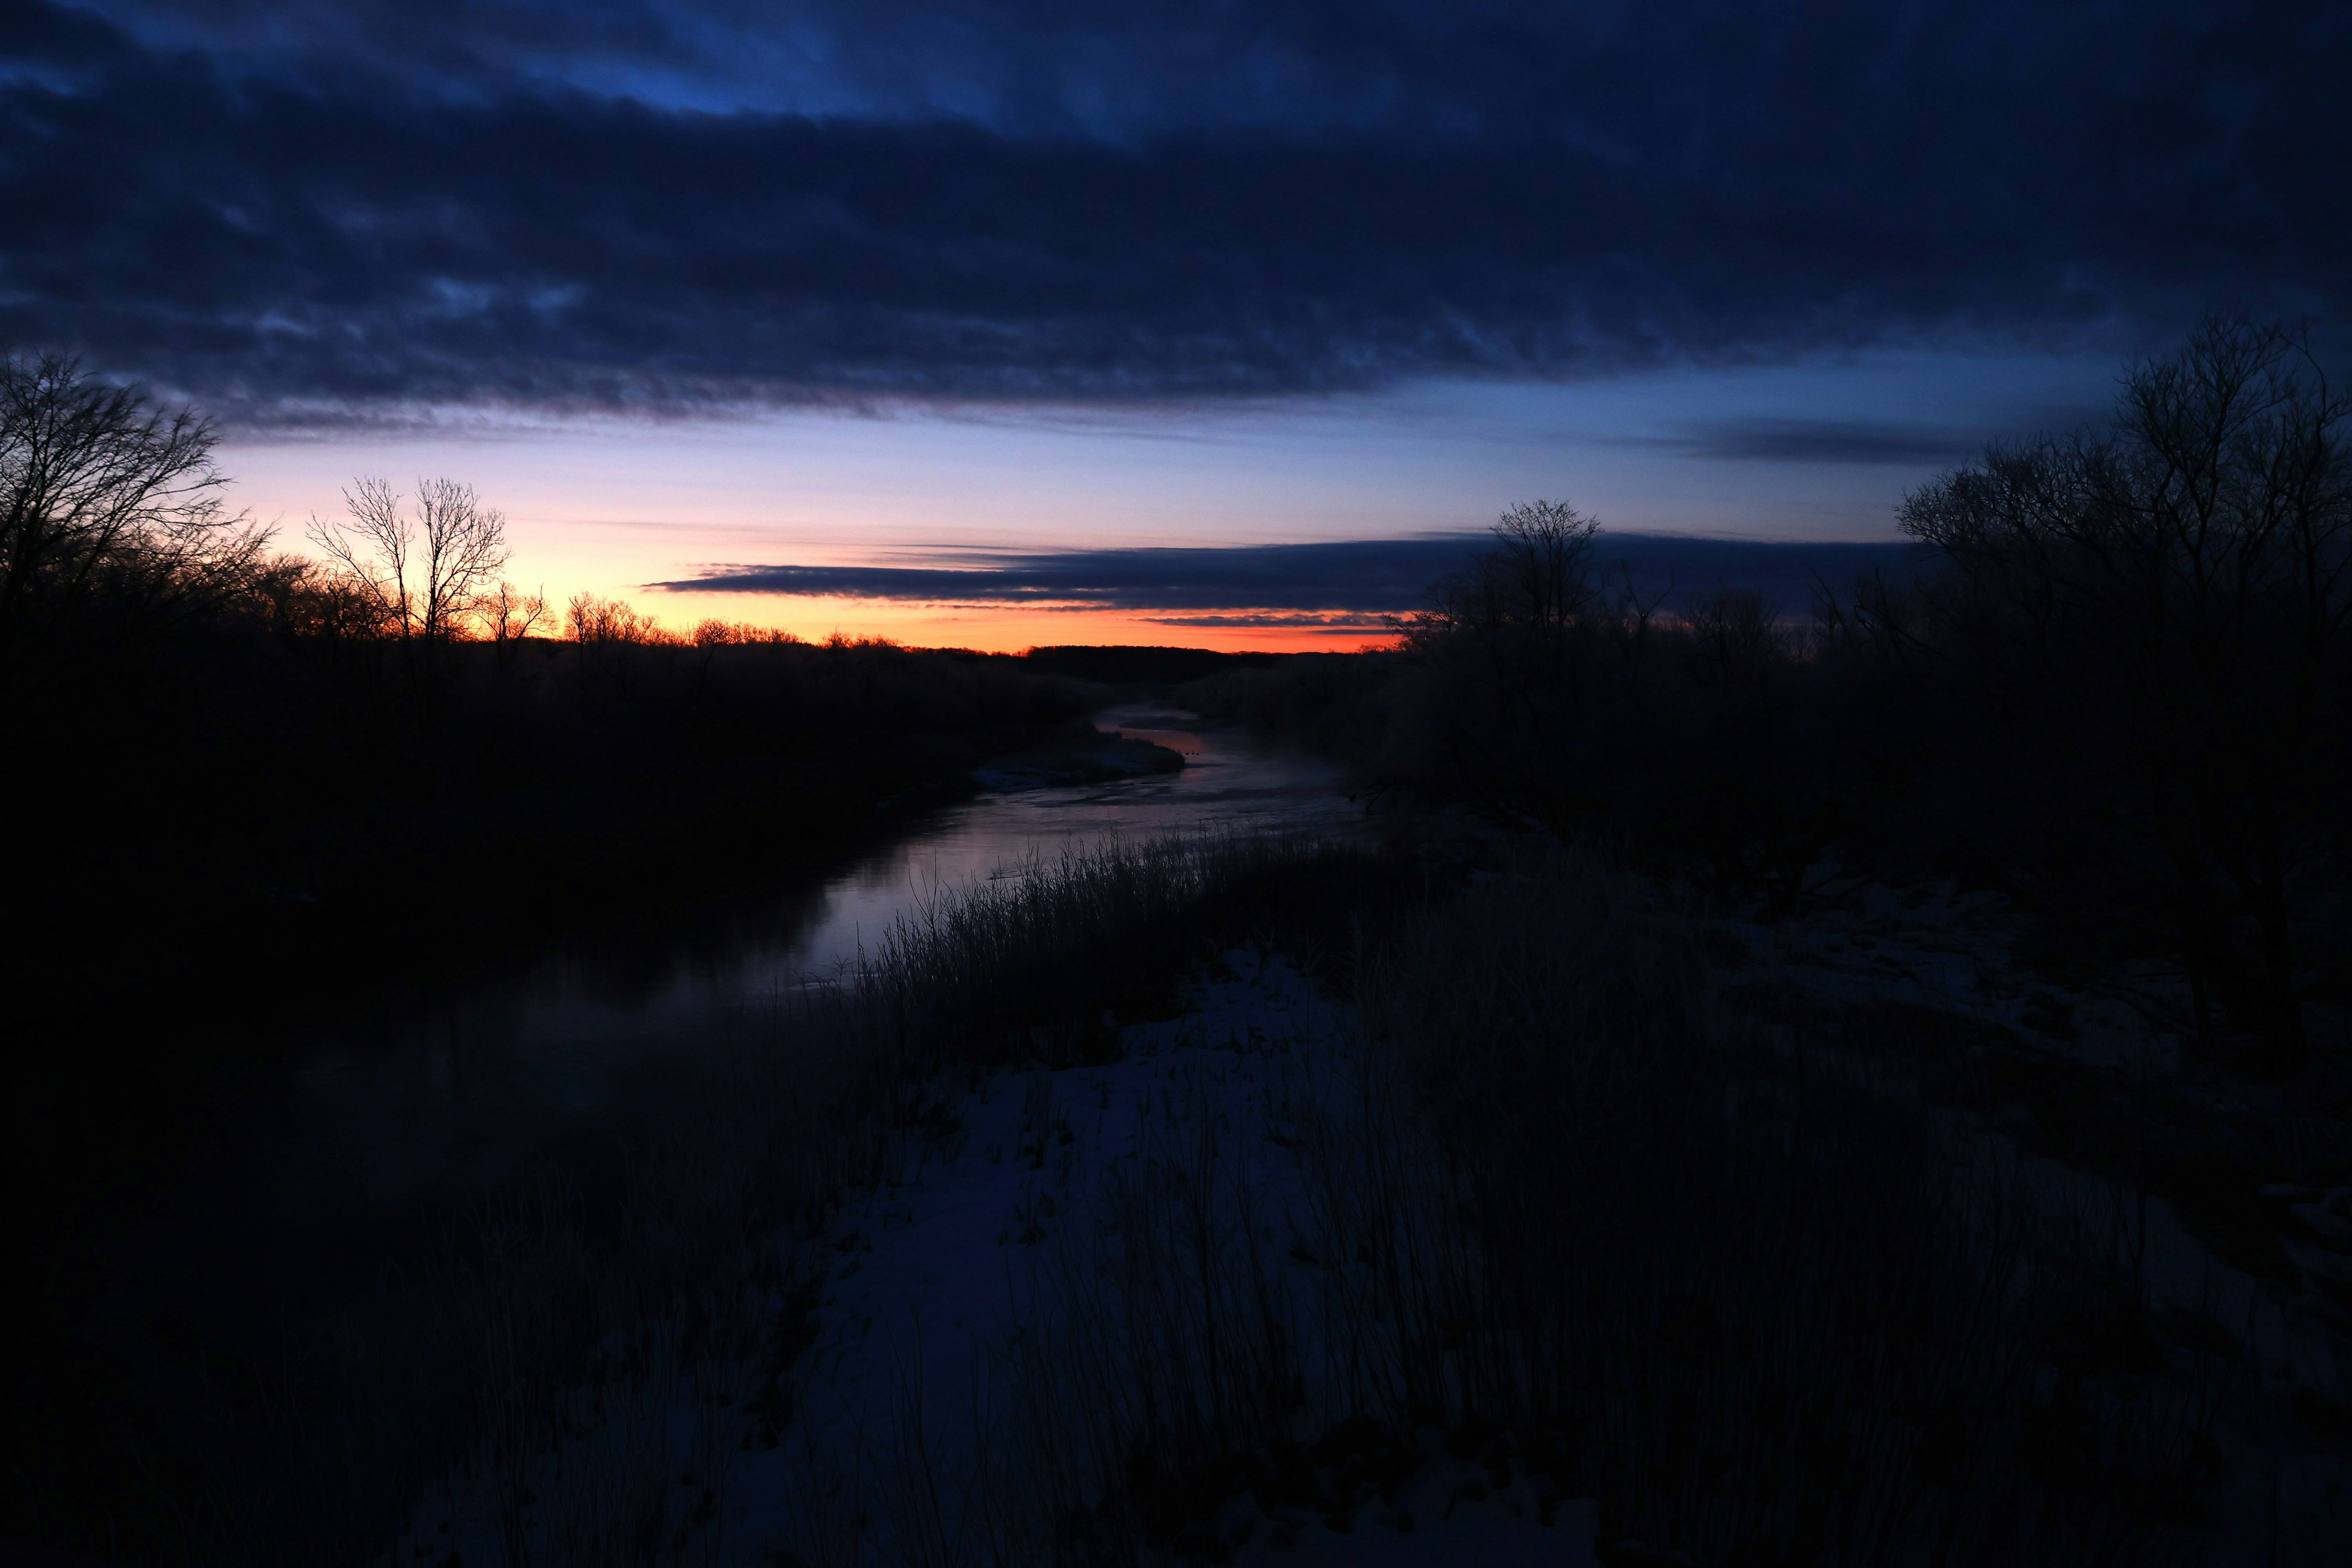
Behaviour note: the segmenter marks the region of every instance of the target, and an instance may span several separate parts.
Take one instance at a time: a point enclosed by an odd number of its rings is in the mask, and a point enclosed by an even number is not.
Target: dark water
[[[558,952],[506,974],[457,986],[423,983],[400,999],[320,1032],[295,1054],[253,1139],[261,1164],[273,1167],[278,1203],[374,1205],[494,1177],[547,1139],[592,1129],[668,1058],[771,1015],[779,1000],[872,954],[899,915],[977,880],[1089,845],[1205,828],[1282,825],[1330,828],[1356,819],[1334,773],[1313,762],[1265,750],[1236,732],[1191,728],[1189,714],[1129,708],[1097,716],[1098,727],[1160,742],[1185,755],[1182,772],[1101,784],[992,793],[921,818],[906,836],[833,877],[716,908],[671,910],[627,934]]]

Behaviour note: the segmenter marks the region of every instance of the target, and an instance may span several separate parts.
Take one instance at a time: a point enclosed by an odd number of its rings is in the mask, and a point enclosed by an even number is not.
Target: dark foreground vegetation
[[[2307,1440],[2261,1395],[2261,1360],[2211,1318],[2170,1305],[2147,1269],[2147,1222],[2126,1184],[2026,1160],[1967,1109],[1989,1103],[1984,1031],[1928,1011],[1803,1004],[1738,957],[1718,917],[1585,860],[1567,858],[1359,925],[1355,942],[1319,953],[1325,982],[1355,1003],[1345,1066],[1287,1115],[1314,1220],[1298,1240],[1249,1188],[1250,1156],[1205,1132],[1120,1194],[1114,1256],[1073,1258],[1064,1296],[1011,1362],[1003,1412],[971,1481],[991,1516],[940,1562],[1222,1561],[1286,1510],[1339,1531],[1427,1464],[1414,1434],[1434,1428],[1499,1489],[1532,1477],[1545,1500],[1595,1499],[1604,1558],[1617,1563],[2326,1562],[2335,1543],[2308,1519],[2246,1518]],[[2238,1489],[2228,1531],[2218,1531],[2224,1477]]]
[[[821,646],[715,620],[676,637],[625,605],[583,595],[559,610],[507,582],[502,520],[461,484],[428,480],[412,504],[379,480],[354,485],[346,519],[311,524],[312,557],[278,552],[268,533],[224,509],[208,426],[84,377],[68,359],[8,363],[0,390],[0,721],[11,749],[0,804],[20,828],[8,864],[14,889],[43,911],[6,951],[1,982],[46,1022],[52,1002],[79,1021],[97,1004],[184,998],[258,951],[271,954],[281,987],[323,973],[338,993],[366,977],[329,956],[365,950],[374,970],[534,942],[553,922],[630,918],[675,893],[822,858],[870,835],[878,815],[969,792],[973,763],[1026,745],[1066,740],[1100,692],[1017,658],[836,640]]]
[[[73,1508],[63,1475],[146,1464],[112,1441],[112,1397],[76,1345],[111,1267],[96,1256],[112,1228],[150,1206],[287,1037],[364,1001],[525,956],[570,933],[662,923],[682,902],[835,867],[913,812],[971,793],[975,763],[1082,739],[1102,689],[1013,658],[837,640],[819,646],[715,620],[675,637],[626,605],[585,596],[559,610],[508,583],[502,521],[463,485],[430,480],[411,501],[377,480],[355,484],[345,518],[314,523],[306,558],[226,508],[209,427],[48,359],[8,362],[0,379],[0,812],[12,826],[0,990],[6,997],[5,1222],[29,1289],[9,1292],[5,1340],[9,1510]]]
[[[410,1560],[413,1541],[451,1510],[486,1529],[499,1561],[558,1564],[698,1560],[730,1447],[789,1417],[794,1327],[811,1247],[839,1202],[893,1169],[899,1139],[951,1110],[971,1072],[1010,1061],[1088,1059],[1111,1047],[1105,1019],[1162,1007],[1174,974],[1227,938],[1328,900],[1343,866],[1318,861],[1311,847],[1270,840],[1156,846],[1076,860],[940,907],[838,986],[798,992],[730,1020],[718,1035],[629,1085],[627,1114],[602,1127],[590,1147],[551,1149],[504,1183],[422,1213],[405,1233],[373,1236],[357,1290],[289,1292],[272,1317],[221,1325],[181,1303],[129,1321],[99,1306],[51,1341],[91,1354],[16,1368],[12,1393],[10,1531],[119,1561],[308,1564]],[[684,1411],[706,1415],[696,1447],[675,1440]]]
[[[729,1467],[791,1425],[829,1217],[911,1142],[951,1134],[961,1096],[988,1072],[1097,1060],[1226,943],[1280,948],[1349,1012],[1285,1134],[1315,1222],[1297,1238],[1268,1226],[1213,1124],[1118,1199],[1108,1254],[1069,1258],[1065,1289],[1008,1352],[969,1451],[926,1458],[971,1502],[955,1531],[902,1514],[847,1548],[846,1561],[1097,1563],[1230,1557],[1240,1512],[1307,1511],[1339,1531],[1419,1465],[1419,1435],[1553,1499],[1594,1498],[1612,1563],[2331,1563],[2341,1552],[2352,1409],[2352,1059],[2347,1059],[2347,751],[2352,748],[2352,492],[2336,404],[2284,338],[2226,326],[2131,377],[2115,430],[2000,452],[1914,496],[1903,518],[1927,554],[1916,575],[1831,585],[1802,626],[1732,591],[1684,605],[1622,592],[1565,507],[1517,508],[1474,573],[1442,585],[1397,652],[1205,671],[1167,659],[1109,679],[1190,679],[1201,705],[1346,756],[1382,803],[1381,847],[1264,839],[1125,847],[974,889],[901,931],[865,972],[753,1014],[645,1084],[595,1149],[558,1151],[370,1258],[370,1288],[200,1343],[110,1332],[71,1279],[37,1284],[15,1364],[5,1531],[122,1562],[407,1562],[455,1518],[470,1551],[507,1563],[723,1562]],[[389,898],[446,900],[457,930],[548,885],[433,846],[489,844],[485,805],[513,790],[522,816],[680,833],[836,743],[910,789],[1087,697],[1019,666],[881,649],[659,643],[619,606],[576,605],[569,641],[332,629],[298,573],[281,597],[224,589],[165,625],[78,608],[43,647],[103,650],[172,758],[205,758],[193,705],[259,749],[323,691],[374,694],[329,726],[325,785],[261,796],[331,851],[264,847],[258,865],[375,865]],[[189,910],[261,820],[226,764],[124,771],[137,746],[29,679],[10,699],[41,735],[84,735],[92,841]],[[1875,910],[1929,929],[1970,896],[1991,900],[2014,994],[1892,994],[1867,955],[1824,985],[1798,960]],[[84,1222],[51,1185],[20,1185],[28,1234]],[[163,783],[189,789],[184,849],[152,820]],[[57,894],[85,932],[115,931],[82,881]],[[305,693],[237,721],[221,693]],[[2088,1022],[2095,993],[2137,1018],[2120,1037]],[[20,1111],[29,1176],[58,1143]],[[508,764],[493,720],[538,738]],[[100,952],[70,973],[148,973]],[[328,879],[268,884],[331,903]]]
[[[2192,992],[2198,1051],[2209,1061],[2275,1080],[2321,1066],[2306,1006],[2352,1001],[2352,464],[2345,400],[2292,338],[2274,331],[2217,322],[2174,359],[2133,369],[2111,427],[2001,447],[1908,498],[1900,521],[1923,552],[1916,572],[1822,584],[1809,622],[1772,618],[1757,595],[1727,588],[1689,604],[1634,596],[1597,546],[1592,521],[1552,502],[1514,509],[1474,572],[1442,584],[1393,655],[1312,658],[1213,678],[1193,690],[1210,710],[1313,742],[1354,762],[1393,803],[1560,837],[1597,837],[1656,872],[1785,914],[1824,906],[1874,877],[1946,874],[2006,893],[2040,916],[2053,958],[2158,957],[2176,965]]]
[[[2174,360],[2134,368],[2111,429],[2001,449],[1912,496],[1902,522],[1924,550],[1916,574],[1822,585],[1810,625],[1772,618],[1754,594],[1645,603],[1598,558],[1591,521],[1552,503],[1514,509],[1473,571],[1440,585],[1395,654],[1301,659],[1197,683],[1196,704],[1347,757],[1381,795],[1417,900],[1360,902],[1351,942],[1318,952],[1325,985],[1355,1006],[1342,1084],[1292,1123],[1318,1222],[1296,1243],[1254,1201],[1212,1134],[1120,1194],[1121,1243],[1071,1268],[1067,1293],[1009,1373],[1008,1408],[970,1483],[995,1511],[939,1560],[998,1561],[1066,1561],[1222,1560],[1285,1507],[1337,1531],[1425,1463],[1414,1434],[1438,1428],[1455,1455],[1597,1503],[1612,1563],[2332,1563],[2352,1543],[2352,467],[2341,401],[2285,335],[2221,323]],[[1884,984],[1903,939],[1967,963],[1962,987]],[[1318,1272],[1304,1296],[1281,1281],[1302,1260]]]
[[[718,1529],[738,1456],[773,1445],[793,1419],[831,1215],[900,1166],[906,1143],[951,1135],[966,1088],[1002,1067],[1067,1068],[1117,1050],[1116,1023],[1167,1014],[1174,978],[1235,940],[1286,950],[1354,1007],[1344,1058],[1306,1064],[1326,1081],[1289,1122],[1314,1220],[1311,1250],[1267,1224],[1211,1124],[1116,1201],[1114,1289],[1087,1255],[997,1370],[1003,1394],[968,1448],[936,1455],[940,1486],[979,1500],[950,1536],[887,1485],[854,1501],[891,1561],[1016,1563],[1223,1560],[1233,1506],[1311,1510],[1335,1529],[1412,1472],[1420,1430],[1495,1475],[1599,1502],[1602,1538],[1706,1563],[2326,1561],[2305,1528],[2266,1539],[2242,1506],[2313,1441],[2276,1403],[2261,1324],[2176,1302],[2147,1268],[2148,1216],[2129,1182],[2026,1158],[1982,1113],[2003,1103],[1996,1032],[1944,1013],[1811,1001],[1779,985],[1711,908],[1575,855],[1526,858],[1514,877],[1445,887],[1372,852],[1274,839],[1140,846],[1045,868],[938,907],[843,985],[752,1012],[641,1085],[597,1149],[544,1159],[385,1255],[370,1289],[218,1342],[200,1368],[148,1345],[121,1384],[74,1387],[109,1418],[107,1470],[26,1498],[13,1528],[119,1560],[289,1563],[411,1560],[457,1521],[469,1552],[514,1564],[736,1561]],[[72,1434],[56,1414],[27,1427],[36,1464]]]

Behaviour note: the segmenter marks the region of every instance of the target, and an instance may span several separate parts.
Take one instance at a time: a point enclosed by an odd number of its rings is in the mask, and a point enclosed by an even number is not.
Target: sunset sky
[[[2347,294],[2343,6],[2037,4],[1062,4],[758,5],[725,0],[299,5],[246,0],[0,4],[0,326],[16,350],[57,345],[217,414],[236,496],[292,544],[355,474],[466,479],[508,516],[523,584],[621,595],[680,627],[705,616],[990,648],[1078,640],[1349,647],[1414,592],[1410,578],[1517,500],[1562,497],[1624,532],[1886,542],[1902,492],[1996,438],[2096,417],[2125,355],[2163,348],[2206,309],[2312,319],[2331,351]]]

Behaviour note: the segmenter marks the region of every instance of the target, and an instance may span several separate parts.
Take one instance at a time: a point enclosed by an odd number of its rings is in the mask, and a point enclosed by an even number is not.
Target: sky
[[[1902,494],[1996,440],[2098,419],[2128,356],[2161,352],[2208,310],[2301,321],[2334,353],[2352,286],[2340,83],[2352,75],[2352,6],[2308,4],[1577,4],[909,0],[889,6],[709,0],[438,0],[306,5],[280,0],[0,1],[0,331],[12,353],[55,347],[215,416],[236,497],[291,546],[355,475],[462,478],[507,515],[522,585],[621,596],[679,627],[707,616],[975,647],[1099,640],[1265,647],[1354,647],[1507,504],[1567,498],[1622,535],[1886,542]]]

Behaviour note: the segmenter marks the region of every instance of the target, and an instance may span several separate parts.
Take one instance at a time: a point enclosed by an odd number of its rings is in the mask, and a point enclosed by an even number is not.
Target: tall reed
[[[1646,888],[1570,865],[1489,886],[1369,938],[1353,968],[1354,1029],[1339,1047],[1308,1047],[1290,1110],[1307,1219],[1296,1242],[1223,1175],[1253,1155],[1211,1144],[1164,1150],[1112,1196],[1120,1224],[1106,1257],[1072,1260],[1061,1293],[1007,1356],[1008,1407],[983,1468],[1022,1549],[969,1552],[959,1561],[1125,1563],[1230,1551],[1213,1532],[1238,1500],[1322,1509],[1332,1521],[1413,1466],[1418,1431],[1443,1429],[1459,1455],[1599,1502],[1604,1541],[1635,1540],[1702,1563],[2153,1563],[2179,1552],[2216,1474],[2215,1393],[2194,1375],[2158,1376],[2144,1353],[2147,1305],[2113,1205],[2035,1173],[1921,1093],[1920,1065],[1945,1048],[1927,1019],[1802,1015],[1734,993],[1701,955],[1696,921]]]
[[[961,1094],[965,1070],[1010,1060],[1066,1061],[1107,1048],[1110,1015],[1145,1005],[1210,944],[1349,858],[1347,850],[1281,836],[1195,836],[1075,852],[944,897],[889,933],[873,960],[677,1052],[628,1097],[635,1109],[586,1150],[545,1157],[521,1177],[438,1221],[435,1243],[385,1260],[369,1299],[289,1325],[283,1353],[266,1367],[235,1369],[234,1416],[190,1436],[210,1507],[183,1521],[177,1556],[197,1563],[311,1564],[447,1555],[504,1564],[709,1561],[735,1452],[773,1437],[791,1412],[793,1354],[807,1295],[807,1248],[843,1198],[887,1176],[910,1127]]]

